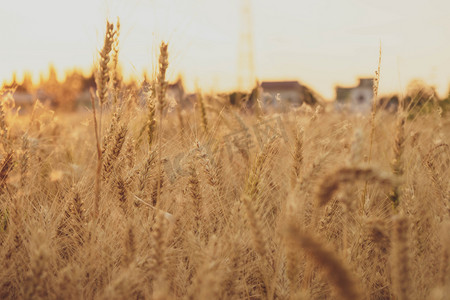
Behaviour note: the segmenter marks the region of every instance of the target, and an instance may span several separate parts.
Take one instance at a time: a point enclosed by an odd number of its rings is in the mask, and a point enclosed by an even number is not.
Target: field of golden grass
[[[199,97],[195,109],[169,108],[165,96],[165,72],[168,62],[167,47],[162,43],[158,76],[146,96],[146,106],[138,105],[133,96],[116,93],[108,82],[111,32],[106,39],[100,62],[97,95],[92,94],[96,109],[84,114],[57,114],[37,102],[29,116],[17,116],[4,98],[0,110],[1,143],[0,196],[0,299],[447,299],[450,292],[450,148],[450,119],[439,111],[408,117],[403,109],[394,115],[381,112],[365,117],[327,112],[320,108],[301,107],[282,114],[250,114],[226,105],[218,95]]]

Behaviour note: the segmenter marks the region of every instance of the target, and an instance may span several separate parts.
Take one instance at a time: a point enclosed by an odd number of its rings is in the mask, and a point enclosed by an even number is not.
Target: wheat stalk
[[[410,256],[408,239],[409,225],[407,218],[403,216],[398,215],[393,218],[393,244],[392,257],[393,261],[392,274],[392,278],[395,295],[397,299],[402,300],[410,299],[410,295],[412,295],[413,288],[410,275]]]
[[[97,158],[95,178],[94,202],[94,216],[98,217],[99,213],[99,209],[101,196],[101,179],[102,159],[103,155],[102,150],[100,144],[100,132],[97,124],[97,120],[95,104],[95,96],[93,90],[94,89],[90,89],[90,96],[93,112],[93,119],[95,136],[96,140]]]
[[[378,66],[375,72],[375,79],[373,85],[373,93],[372,106],[370,124],[370,131],[369,142],[370,140],[369,149],[369,154],[367,158],[369,165],[371,162],[372,158],[373,146],[376,124],[377,101],[379,85],[380,78],[381,62],[382,52],[381,45],[380,41],[379,51]],[[368,184],[366,181],[362,195],[362,203],[366,203]]]

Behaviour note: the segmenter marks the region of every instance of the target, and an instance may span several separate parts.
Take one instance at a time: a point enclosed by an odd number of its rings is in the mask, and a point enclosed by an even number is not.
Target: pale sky
[[[141,76],[144,69],[152,70],[156,61],[157,48],[161,40],[169,41],[169,74],[172,80],[182,73],[188,89],[193,90],[196,84],[206,91],[231,89],[236,86],[238,71],[239,35],[242,30],[241,22],[242,0],[100,0],[0,0],[0,80],[9,79],[15,70],[20,80],[24,70],[31,70],[37,78],[40,71],[47,71],[49,63],[53,63],[59,72],[72,67],[90,69],[97,57],[97,51],[101,48],[106,18],[115,21],[117,16],[121,18],[120,59],[126,75]],[[355,85],[357,76],[372,76],[377,67],[380,40],[382,45],[382,57],[380,93],[401,92],[412,78],[420,78],[437,87],[441,96],[448,92],[450,81],[450,1],[446,0],[378,0],[374,1],[342,0],[329,1],[317,0],[251,0],[252,8],[255,74],[259,80],[275,80],[282,79],[297,80],[311,87],[328,99],[334,98],[334,85]]]

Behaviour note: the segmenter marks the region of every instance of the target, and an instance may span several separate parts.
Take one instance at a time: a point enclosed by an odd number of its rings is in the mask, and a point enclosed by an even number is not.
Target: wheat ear
[[[109,68],[108,64],[110,60],[110,53],[112,49],[112,46],[114,42],[114,24],[110,23],[107,20],[104,44],[100,54],[99,73],[97,79],[97,95],[99,99],[101,106],[105,104],[107,100],[106,96],[108,88],[108,83],[110,79],[109,72]]]
[[[158,147],[158,177],[157,194],[157,198],[156,207],[160,206],[161,188],[162,156],[162,129],[163,131],[162,122],[162,118],[164,109],[166,105],[166,98],[165,100],[167,84],[166,79],[166,73],[168,66],[168,44],[163,42],[162,41],[160,48],[159,64],[158,81],[158,91],[159,117]]]
[[[295,144],[295,148],[293,156],[293,166],[291,182],[291,186],[294,187],[297,183],[299,180],[301,172],[302,165],[303,163],[303,147],[304,141],[303,143],[304,135],[304,130],[301,126],[297,131],[296,135]]]
[[[395,179],[388,175],[382,173],[371,168],[359,167],[343,167],[331,173],[324,177],[318,186],[316,193],[317,204],[320,206],[324,206],[330,201],[334,194],[339,188],[342,184],[346,184],[351,183],[358,180],[372,181],[380,183],[380,184],[392,186],[396,181]]]
[[[191,161],[188,166],[189,180],[188,178],[189,192],[192,202],[192,207],[194,219],[194,233],[199,234],[201,229],[202,223],[202,200],[200,183],[194,162],[195,161]]]
[[[361,295],[357,287],[356,281],[350,271],[334,252],[328,249],[314,237],[307,233],[301,230],[296,226],[290,223],[287,228],[287,238],[297,247],[302,249],[307,252],[309,257],[322,267],[325,275],[338,294],[340,299],[361,299]]]
[[[396,129],[396,133],[394,145],[393,147],[394,157],[393,161],[391,162],[391,166],[393,174],[399,177],[403,175],[403,166],[402,159],[404,148],[405,141],[404,128],[405,120],[404,116],[400,114],[398,117]],[[389,195],[389,197],[395,209],[397,208],[400,202],[400,187],[398,184],[394,186]]]
[[[197,95],[200,106],[201,118],[201,122],[203,131],[205,135],[208,135],[208,123],[206,109],[203,96],[202,96],[201,92],[198,92]]]

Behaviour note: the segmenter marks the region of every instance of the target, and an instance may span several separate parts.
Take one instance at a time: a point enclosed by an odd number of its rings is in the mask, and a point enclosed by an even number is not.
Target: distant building
[[[175,101],[177,105],[180,105],[183,109],[188,107],[191,106],[191,102],[186,101],[186,96],[182,79],[180,78],[179,77],[175,83],[168,84],[166,94],[167,99],[168,98],[169,102],[171,101]]]
[[[18,92],[16,91],[13,95],[13,96],[15,103],[16,106],[32,106],[34,102],[34,98],[32,94],[27,92]]]
[[[304,103],[314,105],[318,103],[316,95],[308,88],[297,81],[265,81],[260,84],[261,92],[261,98],[262,104],[266,107],[271,107],[277,109],[285,109],[294,106],[300,106]]]
[[[344,87],[336,86],[336,109],[340,110],[344,110],[356,113],[367,113],[371,111],[373,98],[373,78],[360,78],[358,86],[352,87]]]
[[[178,78],[176,82],[174,83],[169,84],[168,83],[166,96],[169,98],[174,98],[177,102],[181,102],[185,95],[185,93],[183,83],[181,78]]]
[[[15,109],[19,109],[20,106],[20,111],[19,111],[21,114],[32,110],[34,103],[35,98],[34,95],[28,92],[24,91],[18,91],[16,90],[13,94],[12,96],[14,101]]]
[[[378,107],[387,111],[387,112],[391,112],[393,113],[397,111],[399,103],[399,97],[396,95],[393,95],[389,96],[385,96],[378,99]]]
[[[191,96],[188,100],[188,96],[185,91],[182,79],[178,78],[176,82],[167,84],[166,93],[166,98],[169,104],[174,105],[179,105],[182,109],[193,106],[191,102],[192,98]],[[143,106],[145,106],[148,100],[148,96],[152,89],[152,85],[158,84],[155,82],[151,82],[145,78],[138,90],[138,103]]]

